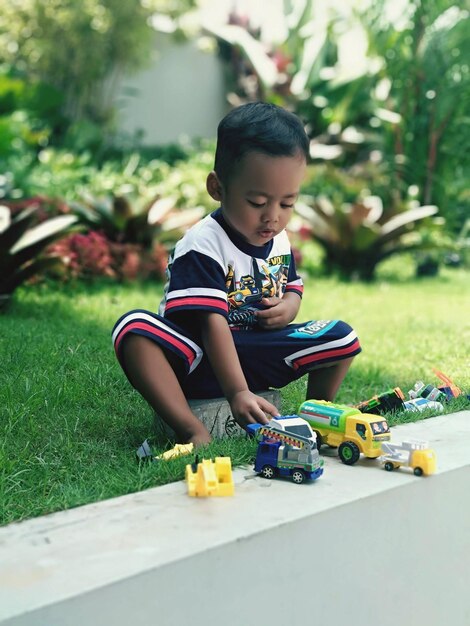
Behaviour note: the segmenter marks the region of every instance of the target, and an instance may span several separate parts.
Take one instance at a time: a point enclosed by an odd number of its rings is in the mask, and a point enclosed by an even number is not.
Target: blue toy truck
[[[254,470],[267,479],[271,479],[276,476],[290,477],[294,483],[300,484],[306,480],[315,480],[323,474],[323,461],[320,457],[315,444],[307,438],[280,428],[275,424],[271,425],[263,426],[256,431],[256,435],[261,438],[258,444]]]

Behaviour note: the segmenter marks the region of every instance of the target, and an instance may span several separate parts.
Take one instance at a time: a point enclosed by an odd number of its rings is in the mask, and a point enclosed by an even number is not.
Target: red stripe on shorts
[[[305,365],[317,361],[321,361],[328,358],[338,356],[345,356],[359,349],[360,347],[359,341],[360,340],[356,339],[353,344],[345,348],[341,348],[334,350],[313,353],[300,358],[293,362],[293,369],[296,370]]]
[[[163,330],[161,330],[152,325],[140,322],[134,322],[124,327],[116,339],[115,344],[115,349],[117,353],[121,340],[126,333],[134,329],[145,330],[150,333],[161,338],[170,343],[183,353],[189,361],[190,366],[191,366],[195,358],[194,352],[184,343],[168,332]]]

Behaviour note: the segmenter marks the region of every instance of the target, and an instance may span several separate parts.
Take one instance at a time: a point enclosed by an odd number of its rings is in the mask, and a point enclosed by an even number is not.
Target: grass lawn
[[[159,464],[137,464],[134,451],[145,438],[150,438],[156,450],[163,449],[167,442],[156,439],[152,431],[153,415],[146,403],[131,388],[117,365],[111,348],[110,331],[117,316],[132,308],[142,307],[155,310],[161,297],[161,285],[80,285],[66,287],[60,294],[54,285],[40,285],[19,289],[9,310],[0,316],[0,524],[11,522],[143,489],[182,478],[187,458]],[[470,393],[469,343],[469,324],[470,296],[468,278],[462,270],[444,270],[439,277],[417,281],[410,278],[399,280],[382,280],[374,284],[343,284],[327,279],[309,279],[299,319],[327,319],[339,317],[351,322],[360,336],[363,352],[356,360],[337,398],[339,402],[353,404],[393,386],[400,386],[406,393],[418,379],[435,384],[439,382],[430,368],[437,367],[448,375],[464,390]],[[254,455],[254,443],[243,438],[212,443],[206,455],[230,455],[234,465],[248,462]],[[283,390],[283,413],[295,412],[304,395],[304,383],[300,381]],[[458,398],[446,406],[446,413],[470,407],[470,402]],[[391,416],[391,424],[417,418],[403,413]]]

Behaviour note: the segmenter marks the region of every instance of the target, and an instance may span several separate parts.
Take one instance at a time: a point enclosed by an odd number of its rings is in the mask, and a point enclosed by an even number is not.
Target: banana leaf
[[[227,25],[218,27],[205,25],[205,30],[210,34],[238,48],[243,54],[252,66],[264,88],[268,89],[273,87],[277,83],[278,73],[277,68],[274,62],[267,54],[262,44],[250,35],[244,28],[234,25]]]

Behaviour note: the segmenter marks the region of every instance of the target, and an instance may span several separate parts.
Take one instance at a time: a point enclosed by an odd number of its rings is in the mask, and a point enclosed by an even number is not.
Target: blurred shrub
[[[102,277],[124,281],[139,279],[144,280],[150,279],[163,280],[167,262],[167,251],[166,247],[157,242],[148,249],[139,244],[112,242],[102,232],[90,231],[85,234],[75,234],[65,238],[52,245],[49,249],[50,254],[63,260],[60,266],[53,269],[50,275],[64,280],[77,279],[90,279]]]
[[[419,202],[424,205],[438,205],[449,229],[456,233],[460,230],[469,211],[468,182],[470,143],[468,107],[470,102],[470,40],[468,36],[468,9],[453,0],[411,0],[403,4],[402,15],[391,18],[394,0],[378,0],[366,3],[362,9],[331,8],[328,19],[313,0],[300,3],[284,2],[285,41],[267,44],[261,41],[260,30],[252,27],[245,16],[232,13],[229,25],[209,31],[215,38],[231,78],[228,98],[232,106],[249,100],[261,99],[285,106],[300,115],[311,138],[310,152],[313,160],[333,162],[343,167],[372,160],[385,162],[390,174],[391,189],[405,202],[409,186],[415,185]],[[350,49],[352,31],[359,49],[364,48],[363,56]],[[357,63],[347,62],[354,53]]]
[[[151,278],[163,278],[168,250],[186,229],[216,206],[208,195],[205,186],[206,177],[213,165],[213,151],[187,150],[188,160],[176,163],[173,167],[162,161],[154,160],[147,162],[135,153],[120,161],[107,161],[100,167],[93,163],[89,153],[76,154],[66,151],[47,148],[40,152],[37,160],[33,161],[28,155],[14,155],[9,161],[10,168],[0,180],[3,185],[3,195],[14,200],[4,200],[16,212],[35,197],[41,201],[40,219],[46,219],[66,211],[74,213],[87,233],[69,237],[51,248],[51,253],[62,258],[64,266],[58,271],[54,270],[54,275],[65,279],[83,277],[107,276],[114,279]]]
[[[0,181],[0,198],[15,199],[25,198],[38,195],[42,196],[62,198],[68,202],[77,201],[86,197],[99,197],[111,194],[118,196],[128,196],[139,198],[141,202],[149,201],[158,195],[162,197],[174,197],[178,208],[203,206],[206,211],[213,205],[205,189],[205,182],[208,172],[213,168],[213,152],[208,149],[193,152],[186,161],[177,162],[172,166],[160,160],[147,161],[137,153],[131,154],[120,160],[107,161],[100,166],[94,162],[92,154],[88,152],[77,154],[67,151],[48,148],[40,151],[37,157],[32,157],[30,153],[17,155],[7,160]]]

